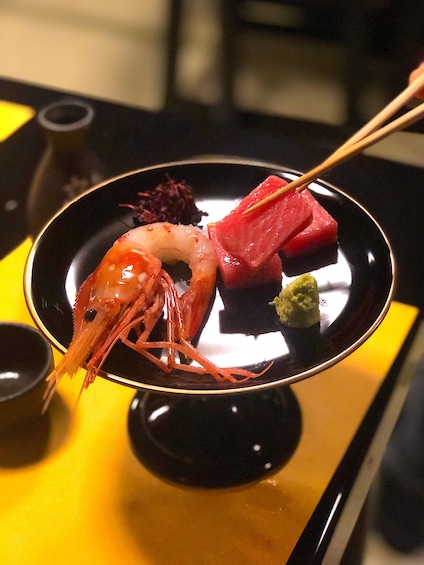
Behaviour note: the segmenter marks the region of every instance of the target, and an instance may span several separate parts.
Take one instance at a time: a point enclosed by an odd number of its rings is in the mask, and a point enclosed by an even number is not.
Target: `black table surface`
[[[165,110],[157,112],[77,95],[93,104],[95,111],[95,119],[88,142],[107,166],[112,176],[146,166],[204,155],[221,155],[245,157],[303,171],[319,163],[339,146],[352,133],[341,128],[298,120],[241,112],[229,119],[213,109],[194,106],[176,111]],[[424,302],[422,289],[424,244],[422,235],[424,172],[421,168],[361,155],[326,174],[325,179],[351,196],[372,214],[386,233],[393,249],[397,265],[396,299],[423,309]],[[371,444],[398,384],[399,370],[408,351],[407,343],[381,388],[323,498],[294,551],[290,563],[319,563],[324,554],[344,507],[338,498],[343,493],[342,502],[348,498]],[[0,145],[0,258],[17,246],[27,235],[24,212],[26,197],[34,170],[45,148],[46,141],[36,121],[32,119]],[[71,93],[0,78],[0,99],[31,106],[36,110]],[[7,211],[4,205],[10,199],[19,203],[16,209]],[[366,496],[364,491],[357,504],[361,505]],[[394,425],[395,415],[389,425]]]

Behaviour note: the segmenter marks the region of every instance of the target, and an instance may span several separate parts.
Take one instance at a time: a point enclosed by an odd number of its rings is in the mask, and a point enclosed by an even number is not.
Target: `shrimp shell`
[[[158,222],[132,229],[120,237],[106,253],[96,269],[84,282],[79,289],[74,308],[74,334],[70,345],[63,358],[47,379],[49,384],[46,395],[45,410],[48,405],[61,378],[66,374],[72,377],[84,363],[87,370],[81,391],[94,381],[109,353],[118,340],[150,360],[166,373],[176,369],[202,374],[211,374],[217,381],[227,380],[234,383],[262,375],[239,368],[220,368],[200,353],[190,342],[202,324],[215,288],[217,260],[214,248],[209,239],[197,227]],[[171,264],[184,261],[192,271],[188,290],[179,296],[171,277],[162,267],[162,263]],[[164,312],[166,317],[166,335],[164,340],[149,341],[150,334]],[[151,349],[166,349],[168,353],[166,362],[151,353]],[[197,362],[198,366],[177,362],[177,353]],[[128,338],[131,330],[136,334],[136,340]]]

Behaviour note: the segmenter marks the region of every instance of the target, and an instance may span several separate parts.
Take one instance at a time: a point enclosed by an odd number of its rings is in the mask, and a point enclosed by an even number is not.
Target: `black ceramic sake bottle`
[[[27,201],[27,226],[29,235],[35,238],[50,219],[68,202],[103,180],[106,176],[105,168],[92,149],[88,148],[86,144],[87,134],[92,123],[94,115],[93,107],[86,102],[78,99],[67,99],[53,103],[41,109],[37,116],[38,123],[46,133],[48,144],[45,152],[34,175]]]

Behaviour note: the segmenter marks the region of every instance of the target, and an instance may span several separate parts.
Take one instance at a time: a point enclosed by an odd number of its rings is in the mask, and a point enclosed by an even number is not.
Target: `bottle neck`
[[[57,155],[77,155],[83,150],[88,132],[88,127],[83,129],[79,129],[64,131],[58,131],[46,130],[47,137],[54,150]]]

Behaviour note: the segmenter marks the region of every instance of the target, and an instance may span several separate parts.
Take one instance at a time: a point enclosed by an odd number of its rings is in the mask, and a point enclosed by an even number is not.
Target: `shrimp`
[[[166,373],[178,368],[200,374],[210,374],[217,380],[227,380],[234,382],[256,377],[263,373],[254,373],[241,368],[219,368],[199,352],[191,343],[202,323],[215,288],[217,260],[212,243],[200,230],[192,226],[158,222],[132,229],[116,240],[93,273],[89,275],[78,291],[73,311],[74,330],[73,337],[67,352],[47,379],[48,383],[45,399],[46,409],[61,378],[67,373],[71,378],[85,364],[86,372],[81,391],[93,382],[112,348],[118,340],[150,360]],[[171,264],[184,261],[192,271],[188,290],[179,296],[171,277],[162,267],[162,263]],[[166,337],[160,341],[148,341],[151,332],[164,312],[166,316]],[[166,362],[151,353],[151,349],[166,349],[168,353]],[[177,352],[194,361],[197,365],[182,364],[177,361]],[[131,330],[135,331],[136,340],[128,338]]]

